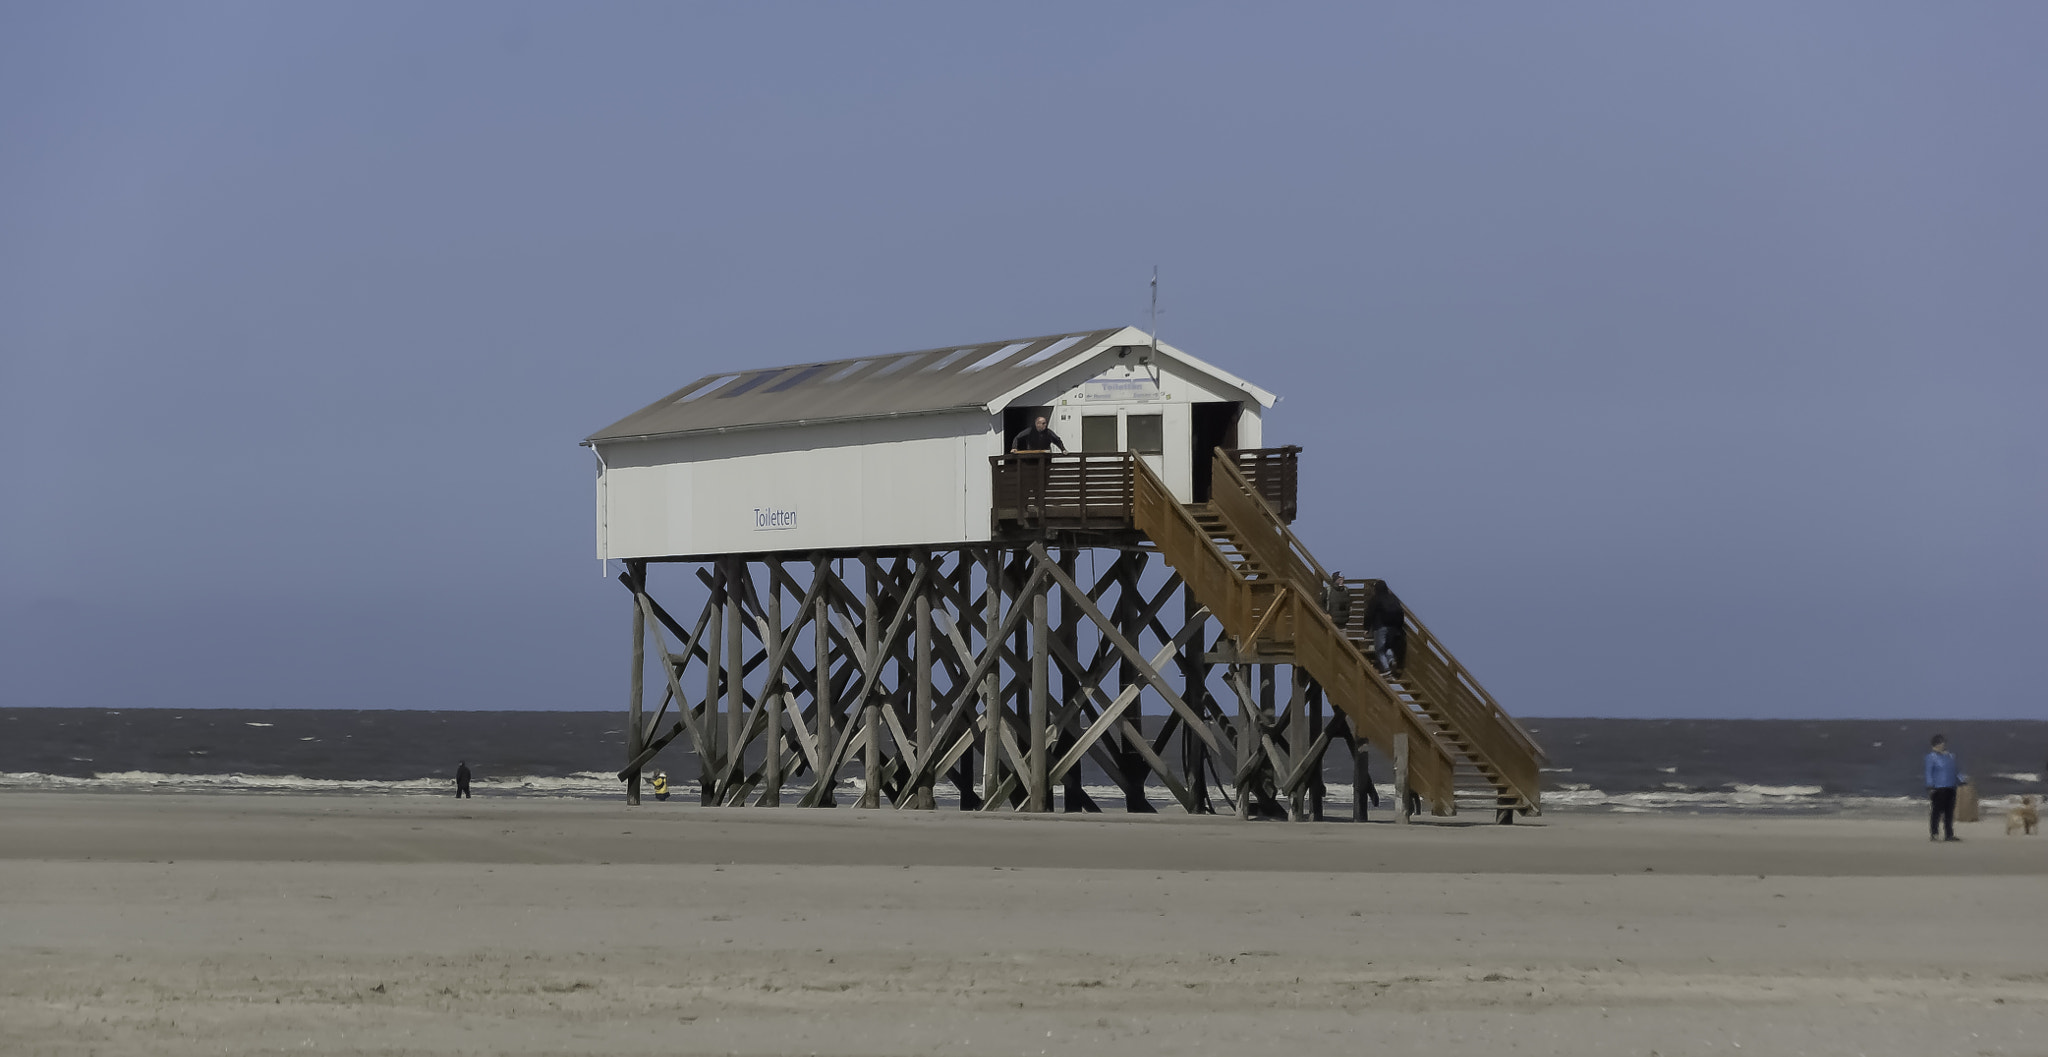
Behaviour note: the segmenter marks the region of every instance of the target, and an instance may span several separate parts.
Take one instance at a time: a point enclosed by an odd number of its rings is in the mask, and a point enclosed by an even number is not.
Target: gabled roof
[[[586,438],[584,444],[695,433],[974,410],[992,412],[1116,347],[1149,344],[1151,339],[1137,328],[1123,327],[767,368],[722,372],[705,376]],[[1271,406],[1275,396],[1162,343],[1159,352]]]

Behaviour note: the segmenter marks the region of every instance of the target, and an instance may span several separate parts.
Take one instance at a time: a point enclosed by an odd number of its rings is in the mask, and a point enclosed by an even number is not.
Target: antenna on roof
[[[1159,286],[1158,266],[1155,265],[1150,285],[1150,335],[1151,353],[1156,355],[1158,345],[1157,338],[1158,293]]]

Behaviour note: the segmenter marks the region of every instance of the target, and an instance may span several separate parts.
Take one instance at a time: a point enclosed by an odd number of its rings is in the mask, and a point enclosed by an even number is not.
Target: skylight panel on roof
[[[1003,346],[992,353],[974,362],[962,370],[962,374],[972,373],[994,365],[1004,359],[1030,346],[1032,342],[1014,342]]]
[[[1078,334],[1065,337],[1043,349],[1020,361],[1013,366],[1020,367],[1031,366],[1044,361],[1069,349],[1086,337],[1088,334]]]
[[[881,378],[905,369],[926,354],[922,353],[899,355],[871,377],[876,378]]]
[[[687,403],[702,397],[739,378],[740,374],[729,374],[715,378],[708,383],[678,398],[674,403]]]
[[[975,351],[977,347],[968,347],[955,350],[921,369],[919,373],[929,373],[943,369]]]
[[[873,363],[873,359],[862,359],[851,362],[824,380],[827,384],[840,381]]]
[[[732,398],[746,393],[783,373],[783,369],[775,369],[757,373],[720,395],[720,399]]]
[[[785,391],[808,381],[826,369],[831,364],[818,364],[797,371],[787,378],[778,382],[765,391],[772,393]]]

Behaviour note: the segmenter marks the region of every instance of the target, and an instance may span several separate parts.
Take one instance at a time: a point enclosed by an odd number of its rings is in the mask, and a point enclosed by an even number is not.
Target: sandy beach
[[[1297,825],[1172,816],[963,817],[957,814],[731,810],[559,800],[15,793],[0,795],[0,1046],[6,1054],[804,1054],[1401,1053],[1652,1054],[2048,1054],[2048,924],[2040,916],[2048,839],[2005,838],[1997,821],[1964,827],[1965,844],[1929,845],[1915,820],[1554,814],[1529,824]]]

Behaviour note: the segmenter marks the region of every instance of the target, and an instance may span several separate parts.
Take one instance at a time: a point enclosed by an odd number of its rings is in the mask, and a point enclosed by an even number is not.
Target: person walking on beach
[[[1954,820],[1959,779],[1959,765],[1956,757],[1947,750],[1945,736],[1938,734],[1931,739],[1931,748],[1924,761],[1924,780],[1930,797],[1930,841],[1942,840],[1953,842],[1961,840],[1954,833]]]
[[[466,761],[460,761],[455,774],[456,786],[456,797],[461,798],[473,798],[471,792],[471,772]]]

